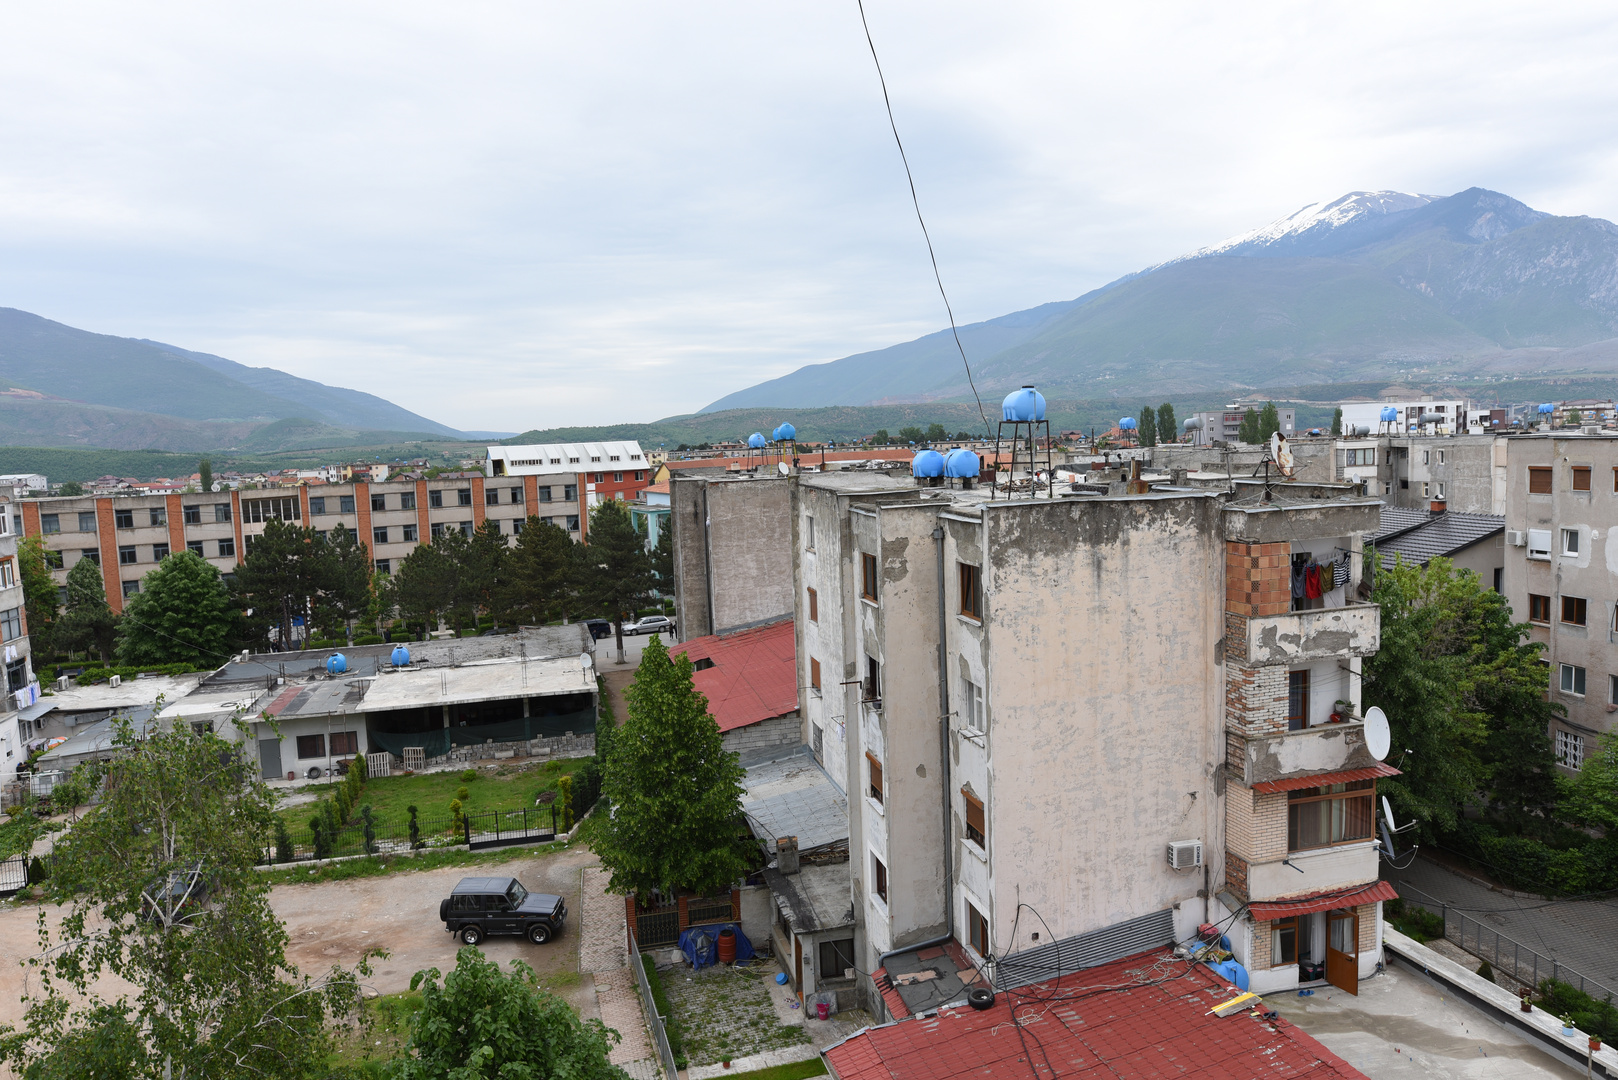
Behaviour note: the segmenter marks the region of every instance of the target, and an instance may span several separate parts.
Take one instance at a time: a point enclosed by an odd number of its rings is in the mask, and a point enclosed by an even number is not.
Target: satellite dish
[[[785,476],[789,474],[790,468],[786,462],[778,462],[777,468],[780,475]]]
[[[587,670],[593,665],[593,659],[589,651],[585,651],[580,654],[581,667]]]
[[[1379,761],[1384,761],[1391,748],[1391,732],[1387,718],[1381,709],[1373,706],[1367,711],[1364,722],[1364,729],[1367,747],[1374,758]]]

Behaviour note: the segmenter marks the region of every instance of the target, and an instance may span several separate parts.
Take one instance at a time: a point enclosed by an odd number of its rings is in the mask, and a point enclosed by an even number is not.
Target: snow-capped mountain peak
[[[1341,230],[1358,231],[1357,227],[1379,223],[1389,216],[1414,210],[1439,200],[1443,197],[1384,190],[1352,192],[1330,202],[1308,204],[1297,211],[1261,227],[1189,253],[1174,261],[1220,255],[1254,255],[1271,253],[1265,250],[1277,247],[1288,249],[1307,246]]]

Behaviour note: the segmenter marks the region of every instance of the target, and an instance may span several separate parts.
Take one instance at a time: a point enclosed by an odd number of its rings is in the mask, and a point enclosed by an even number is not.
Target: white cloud
[[[457,427],[508,428],[640,420],[692,409],[761,378],[939,328],[942,316],[853,4],[128,5],[85,3],[15,9],[0,48],[0,303],[103,332],[150,337],[373,392]],[[867,7],[956,314],[969,321],[1063,297],[1358,187],[1449,193],[1477,183],[1554,212],[1618,218],[1618,193],[1610,183],[1618,89],[1608,75],[1618,24],[1607,5],[1377,5],[1307,8],[1284,4],[1053,6],[874,2]]]

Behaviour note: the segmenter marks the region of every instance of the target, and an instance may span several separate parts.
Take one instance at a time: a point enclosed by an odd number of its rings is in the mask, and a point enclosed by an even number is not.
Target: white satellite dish
[[[1364,730],[1367,747],[1374,758],[1379,761],[1384,761],[1391,748],[1391,732],[1387,718],[1381,709],[1373,706],[1367,711],[1364,721]]]
[[[785,476],[789,474],[790,468],[788,464],[784,462],[778,462],[777,468],[780,475]]]
[[[593,664],[593,657],[587,650],[580,654],[579,658],[583,669],[588,670]]]

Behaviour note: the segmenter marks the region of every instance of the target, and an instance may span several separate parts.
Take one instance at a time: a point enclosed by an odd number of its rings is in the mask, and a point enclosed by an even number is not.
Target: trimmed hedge
[[[162,676],[175,676],[198,672],[214,671],[218,665],[196,665],[177,663],[168,665],[140,666],[123,666],[105,667],[98,665],[85,667],[74,681],[81,686],[87,686],[106,681],[114,674],[123,679],[133,679],[142,674],[154,674]],[[37,671],[41,683],[54,683],[62,667],[73,668],[79,666],[74,664],[45,665]]]
[[[1618,839],[1581,837],[1562,846],[1554,846],[1534,837],[1501,835],[1495,827],[1486,822],[1464,821],[1454,835],[1445,838],[1461,854],[1479,863],[1505,885],[1545,894],[1579,895],[1618,889]]]
[[[1610,1000],[1600,1001],[1567,983],[1552,979],[1545,979],[1538,985],[1539,995],[1535,1003],[1587,1034],[1599,1036],[1605,1044],[1618,1042],[1618,1010]]]

